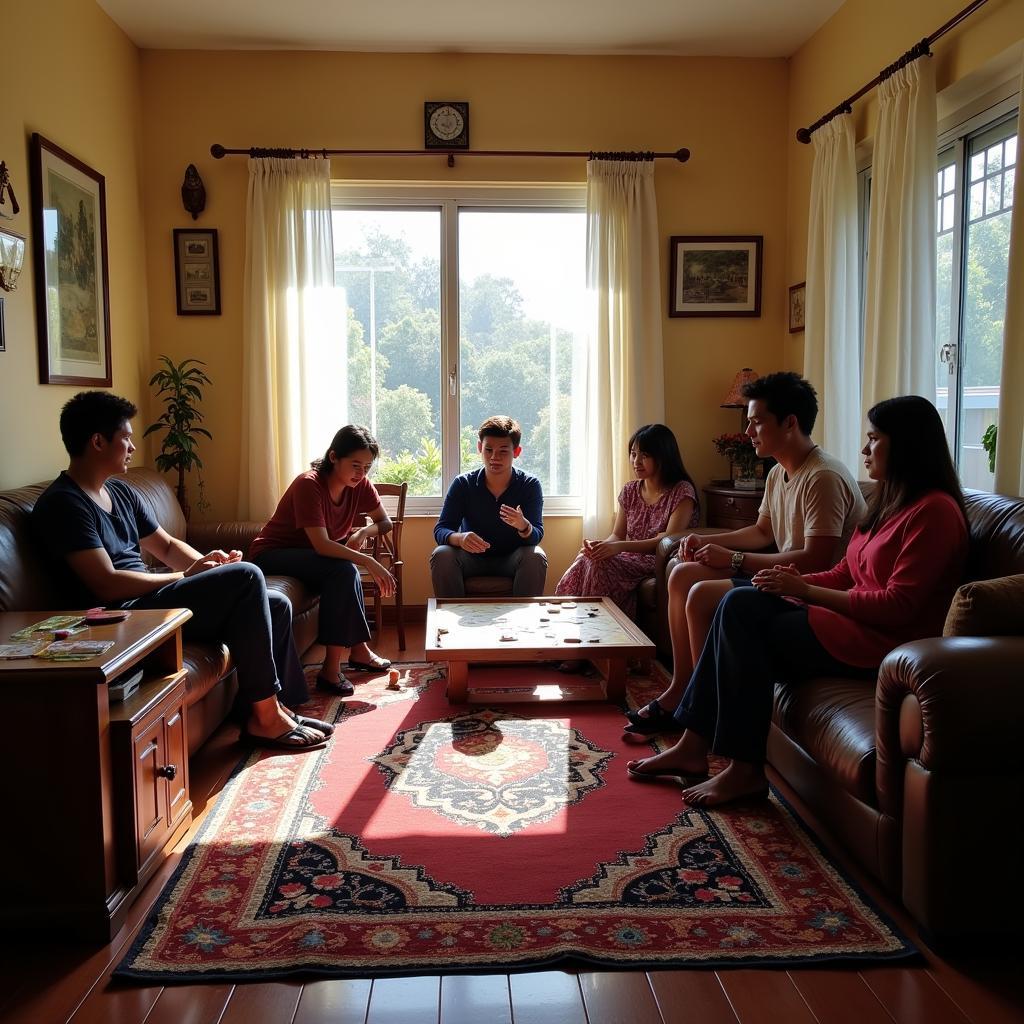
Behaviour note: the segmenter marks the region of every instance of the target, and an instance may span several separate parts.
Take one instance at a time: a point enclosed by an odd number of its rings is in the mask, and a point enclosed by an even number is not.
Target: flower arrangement
[[[759,459],[752,445],[750,437],[744,433],[726,433],[713,438],[713,443],[718,453],[729,459],[730,463],[738,468],[741,477],[746,478],[753,477]]]

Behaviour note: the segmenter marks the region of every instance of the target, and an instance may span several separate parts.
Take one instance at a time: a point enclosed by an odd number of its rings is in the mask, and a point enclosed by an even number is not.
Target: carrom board
[[[609,598],[554,598],[428,599],[425,659],[447,665],[449,700],[462,703],[472,696],[468,683],[468,663],[540,662],[582,659],[592,661],[603,675],[602,691],[608,700],[623,699],[627,658],[651,658],[654,653],[654,644]]]

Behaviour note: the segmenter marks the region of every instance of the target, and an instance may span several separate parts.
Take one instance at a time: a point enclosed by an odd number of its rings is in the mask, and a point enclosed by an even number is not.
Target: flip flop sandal
[[[671,713],[665,711],[657,700],[653,700],[641,709],[627,711],[626,716],[632,725],[640,725],[653,722],[662,723],[662,727],[666,732],[674,722],[674,718]],[[647,715],[642,715],[639,711],[644,711]]]
[[[345,697],[354,695],[354,688],[352,684],[344,675],[339,675],[338,681],[334,681],[322,675],[318,675],[316,681],[315,688],[319,691],[325,692],[337,696]]]
[[[252,746],[284,751],[302,751],[318,749],[327,745],[327,738],[317,739],[314,733],[300,725],[275,737],[262,737],[246,732],[242,734],[242,739],[247,743]]]
[[[699,801],[686,805],[704,809],[702,808],[712,809],[733,804],[741,804],[747,802],[755,802],[769,799],[770,794],[769,787],[766,786],[762,789],[747,793],[738,795],[722,801],[708,802],[704,800]]]
[[[288,708],[284,708],[285,713],[299,726],[313,729],[318,731],[329,737],[335,732],[335,725],[326,721],[304,716]]]
[[[698,773],[682,773],[669,770],[655,771],[641,771],[627,767],[627,776],[635,781],[646,782],[671,782],[685,788],[708,780],[709,775],[706,771],[702,774]]]
[[[391,660],[383,658],[378,658],[377,663],[364,662],[349,660],[348,667],[350,670],[363,672],[374,673],[385,671],[391,668],[392,664]]]

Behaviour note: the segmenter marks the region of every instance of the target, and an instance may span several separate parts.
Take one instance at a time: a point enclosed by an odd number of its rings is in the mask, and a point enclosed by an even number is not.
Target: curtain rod
[[[441,149],[401,150],[321,149],[263,148],[231,149],[215,143],[209,150],[216,160],[228,155],[245,155],[251,158],[272,157],[289,159],[298,157],[305,159],[317,156],[325,158],[333,155],[398,157],[421,156],[446,156],[448,166],[453,168],[455,156],[524,157],[555,157],[564,158],[583,157],[590,159],[636,161],[646,161],[658,159],[673,159],[681,163],[688,161],[691,152],[685,147],[673,152],[634,151],[518,151],[447,150]]]
[[[899,69],[920,57],[931,55],[930,45],[958,25],[985,4],[988,0],[975,0],[930,35],[919,42],[852,95],[820,118],[807,128],[799,128],[796,133],[796,140],[804,144],[809,144],[813,133],[842,113],[852,113],[852,104]]]

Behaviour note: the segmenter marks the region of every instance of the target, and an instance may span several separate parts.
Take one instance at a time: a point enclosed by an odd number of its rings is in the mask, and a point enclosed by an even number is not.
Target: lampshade
[[[742,368],[735,376],[728,392],[720,405],[724,408],[746,408],[747,400],[743,397],[742,390],[743,386],[758,379],[759,375],[750,368]]]
[[[23,266],[25,252],[25,240],[21,235],[0,228],[0,288],[6,291],[14,291]]]

